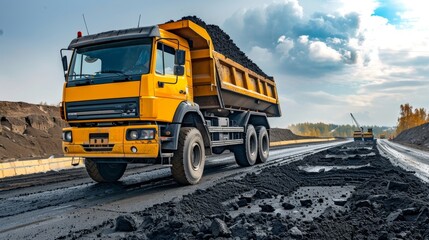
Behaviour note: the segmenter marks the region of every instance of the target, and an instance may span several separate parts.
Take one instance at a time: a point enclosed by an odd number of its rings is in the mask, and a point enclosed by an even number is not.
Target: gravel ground
[[[198,190],[194,193],[167,203],[157,205],[131,215],[125,215],[107,222],[102,230],[93,229],[99,238],[129,239],[427,239],[429,235],[428,187],[411,173],[394,166],[386,159],[380,156],[375,146],[358,143],[351,143],[345,146],[332,149],[307,157],[303,160],[287,165],[276,166],[265,169],[258,173],[249,174],[239,179],[229,180],[204,190]],[[72,233],[65,238],[79,237],[86,233]],[[311,172],[311,167],[319,170]]]

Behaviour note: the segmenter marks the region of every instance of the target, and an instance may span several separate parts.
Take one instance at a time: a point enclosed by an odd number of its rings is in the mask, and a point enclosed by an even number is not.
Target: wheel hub
[[[195,143],[196,144],[193,144],[191,152],[191,163],[193,170],[198,170],[200,166],[201,162],[202,155],[201,150],[201,148],[199,144]]]
[[[257,150],[257,142],[256,137],[252,135],[249,142],[250,144],[250,153],[253,157],[256,154]]]

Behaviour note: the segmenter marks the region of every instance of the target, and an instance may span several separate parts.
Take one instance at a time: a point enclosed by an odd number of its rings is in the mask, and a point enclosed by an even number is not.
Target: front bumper
[[[155,125],[139,125],[135,126],[104,127],[86,128],[77,128],[75,127],[62,129],[65,131],[72,131],[72,142],[67,142],[63,141],[62,148],[64,152],[65,156],[71,157],[98,158],[157,158],[159,154],[159,148],[158,127]],[[126,133],[128,129],[155,129],[155,138],[151,140],[126,140]],[[133,152],[133,148],[137,150]]]

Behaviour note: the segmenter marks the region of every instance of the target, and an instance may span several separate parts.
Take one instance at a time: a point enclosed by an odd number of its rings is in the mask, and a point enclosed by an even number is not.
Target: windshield
[[[87,84],[112,82],[118,80],[140,80],[141,74],[147,74],[149,70],[152,46],[152,40],[148,38],[133,41],[119,42],[88,47],[77,49],[74,54],[68,79],[69,83],[85,82]]]

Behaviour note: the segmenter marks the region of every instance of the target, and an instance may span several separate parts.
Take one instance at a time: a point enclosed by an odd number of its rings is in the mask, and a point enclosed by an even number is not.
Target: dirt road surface
[[[0,239],[71,239],[89,234],[93,238],[92,234],[99,229],[109,228],[112,223],[112,219],[124,214],[131,215],[157,204],[170,201],[181,201],[182,196],[207,189],[228,179],[239,178],[245,174],[258,172],[273,165],[284,164],[299,160],[307,156],[343,143],[336,142],[323,144],[306,145],[290,148],[278,148],[271,150],[270,160],[265,165],[259,165],[249,168],[241,168],[237,166],[232,155],[223,155],[211,158],[207,162],[203,180],[199,185],[182,187],[175,183],[168,167],[146,165],[142,166],[136,165],[130,167],[119,183],[115,184],[96,184],[87,177],[84,169],[75,169],[70,171],[52,172],[45,174],[37,174],[28,176],[6,179],[0,183],[1,195],[0,200]],[[114,238],[118,237],[113,232]]]
[[[385,141],[374,143],[358,143],[350,141],[272,149],[269,161],[265,164],[239,169],[231,155],[223,155],[209,159],[203,179],[199,185],[182,187],[175,183],[168,168],[159,166],[139,166],[130,168],[125,177],[117,184],[95,184],[86,177],[82,169],[47,175],[48,183],[44,175],[27,176],[35,182],[32,186],[22,186],[11,179],[0,187],[7,190],[1,191],[0,212],[0,239],[429,239],[429,189],[426,181],[427,172],[419,165],[415,165],[415,161],[425,165],[429,160],[425,152],[419,152]]]
[[[409,171],[415,172],[416,176],[429,183],[429,152],[413,148],[396,143],[391,141],[385,140],[379,140],[378,144],[381,154],[391,160],[393,164],[397,165]]]

